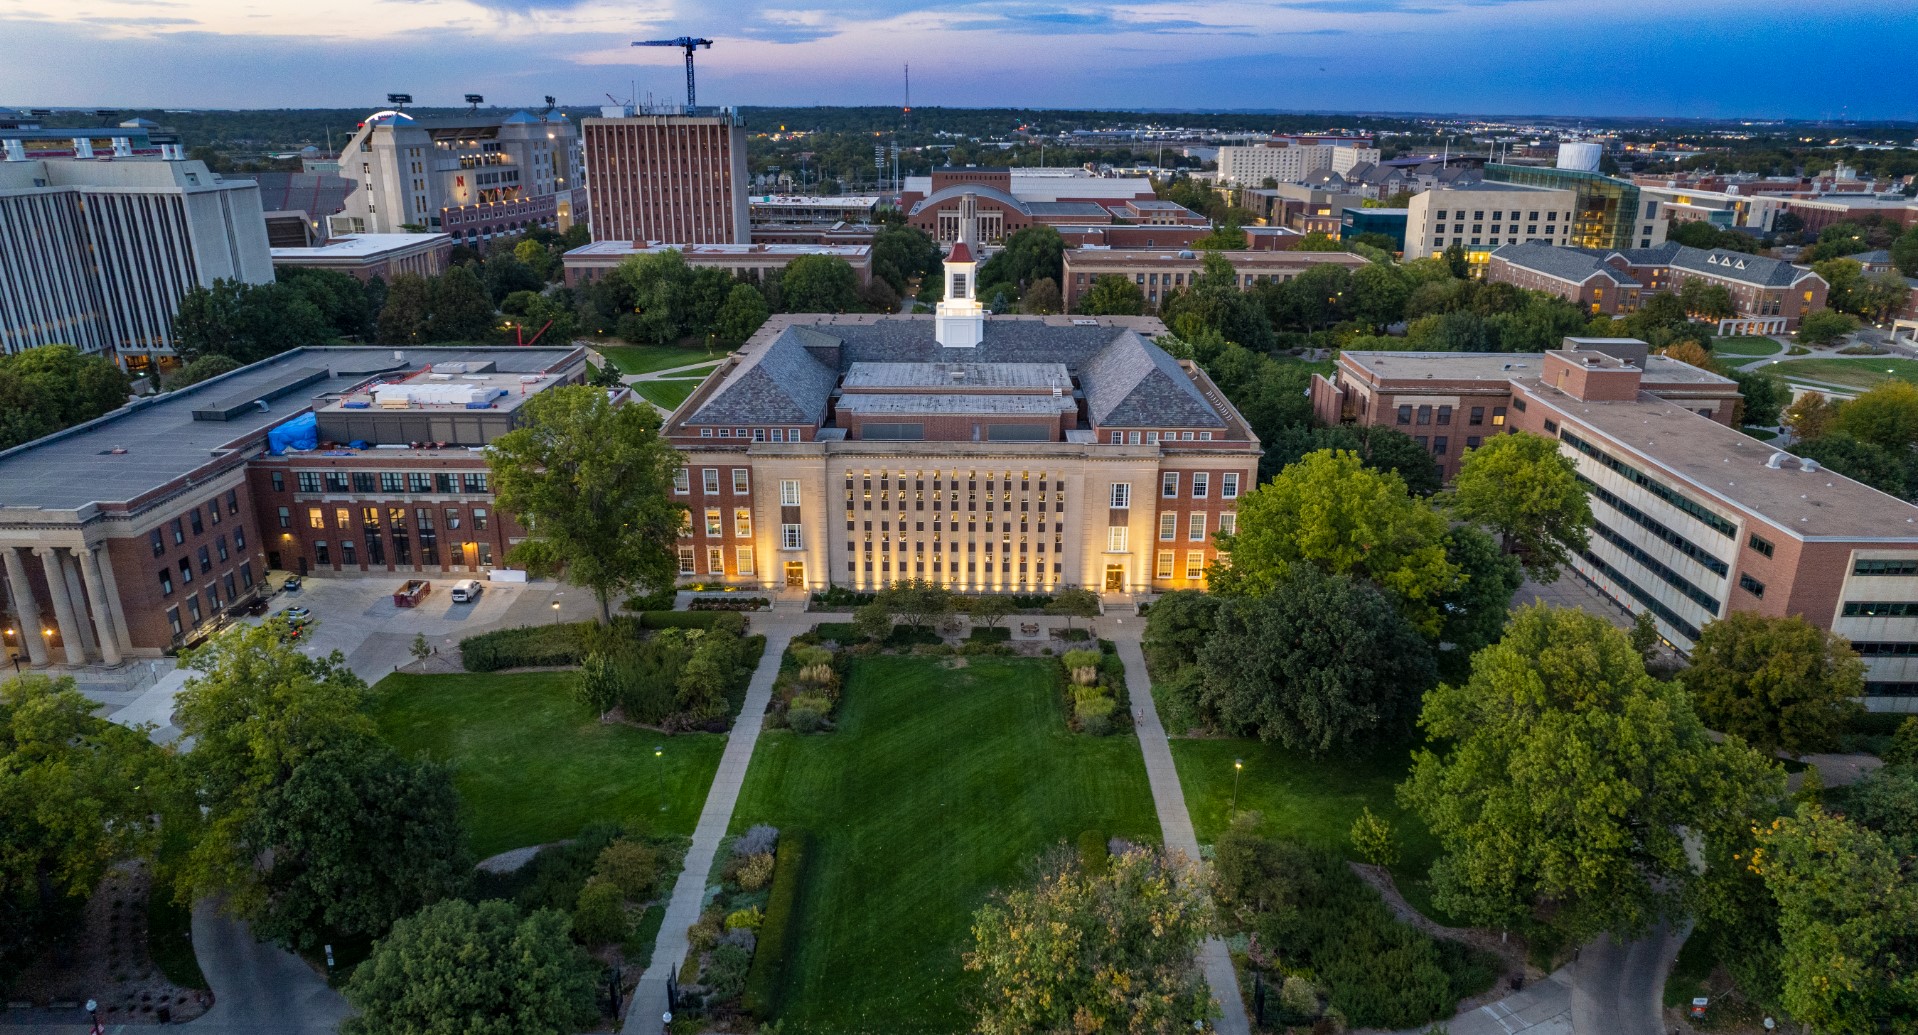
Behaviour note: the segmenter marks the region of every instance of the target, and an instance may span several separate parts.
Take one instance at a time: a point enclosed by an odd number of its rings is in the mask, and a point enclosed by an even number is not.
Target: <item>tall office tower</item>
[[[508,116],[476,115],[441,118],[415,118],[402,112],[385,111],[369,116],[341,151],[339,174],[356,183],[341,212],[330,217],[331,234],[394,233],[410,226],[451,234],[457,241],[472,244],[501,235],[517,234],[536,225],[563,231],[579,219],[585,199],[575,124],[556,112],[540,117],[521,110]]]
[[[257,184],[247,180],[223,178],[198,161],[141,160],[114,162],[57,160],[0,162],[0,354],[47,344],[72,344],[85,352],[113,354],[128,369],[139,373],[172,354],[172,323],[181,297],[194,286],[211,286],[215,278],[265,284],[274,278]]]
[[[750,244],[745,124],[732,108],[697,109],[695,113],[634,113],[628,108],[606,108],[604,116],[581,121],[589,180],[590,224],[594,241],[660,242],[674,244]]]

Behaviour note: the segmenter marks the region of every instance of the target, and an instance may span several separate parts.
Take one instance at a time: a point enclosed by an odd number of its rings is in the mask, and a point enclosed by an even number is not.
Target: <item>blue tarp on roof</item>
[[[316,415],[309,412],[268,430],[268,446],[271,453],[277,455],[284,453],[288,448],[299,450],[311,450],[317,446],[317,424]]]

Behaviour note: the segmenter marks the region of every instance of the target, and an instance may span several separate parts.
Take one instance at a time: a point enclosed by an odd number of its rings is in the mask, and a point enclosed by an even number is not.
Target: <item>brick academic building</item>
[[[479,573],[498,563],[519,531],[495,509],[481,447],[511,426],[522,401],[553,386],[583,381],[587,351],[573,348],[297,349],[187,388],[142,400],[98,419],[0,453],[0,562],[4,563],[7,647],[39,665],[59,658],[72,665],[160,654],[193,642],[217,627],[225,611],[260,595],[268,568],[310,572]],[[269,432],[285,435],[305,424],[313,448],[270,451]]]
[[[1733,611],[1800,616],[1849,639],[1867,665],[1867,707],[1882,711],[1918,712],[1918,507],[1774,448],[1737,431],[1732,416],[1738,390],[1731,380],[1648,354],[1645,343],[1628,339],[1565,339],[1562,349],[1532,354],[1344,352],[1332,378],[1314,376],[1313,407],[1321,421],[1394,426],[1427,444],[1447,479],[1457,473],[1458,455],[1492,435],[1524,431],[1557,439],[1587,489],[1594,519],[1589,545],[1572,559],[1575,572],[1625,609],[1651,612],[1662,635],[1681,650],[1690,650],[1704,625]]]

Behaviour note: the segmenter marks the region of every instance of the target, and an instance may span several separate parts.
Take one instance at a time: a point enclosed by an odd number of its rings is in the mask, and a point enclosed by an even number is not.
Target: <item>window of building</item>
[[[1171,550],[1160,550],[1156,556],[1155,577],[1159,579],[1171,579],[1174,574],[1175,552]]]
[[[1765,585],[1746,573],[1740,571],[1739,584],[1740,588],[1758,598],[1763,598],[1765,590]]]
[[[1512,408],[1518,412],[1525,412],[1527,408],[1527,404],[1525,400],[1521,399],[1514,399],[1512,403]]]
[[[1125,482],[1110,483],[1109,498],[1109,506],[1114,509],[1129,509],[1130,501],[1130,484]]]
[[[188,613],[192,623],[196,628],[203,623],[204,618],[198,596],[189,596],[185,601]]]
[[[1168,511],[1160,515],[1159,539],[1163,541],[1169,541],[1176,538],[1177,520],[1178,516],[1176,512]]]
[[[488,473],[464,473],[463,478],[464,492],[469,493],[488,493]]]
[[[780,500],[782,506],[800,506],[800,482],[796,479],[785,479],[780,481]]]
[[[1473,426],[1482,426],[1484,422],[1485,407],[1481,406],[1475,406],[1470,409],[1468,420],[1468,425]]]
[[[278,507],[277,514],[279,527],[283,529],[290,529],[292,526],[292,520],[290,508],[286,507]],[[176,539],[176,543],[180,540]]]
[[[712,546],[707,549],[707,569],[709,574],[720,575],[725,575],[724,558],[724,547]]]
[[[1207,498],[1209,491],[1209,474],[1205,472],[1195,472],[1192,476],[1192,495],[1194,499]]]
[[[1412,422],[1412,417],[1413,407],[1409,404],[1397,406],[1397,423],[1400,425],[1410,425]]]
[[[1434,455],[1439,456],[1447,455],[1449,446],[1449,436],[1434,436],[1432,448]]]
[[[1186,578],[1190,580],[1198,580],[1204,576],[1205,556],[1204,551],[1187,551],[1186,560]]]
[[[1417,407],[1417,417],[1416,424],[1420,426],[1431,425],[1433,416],[1433,407],[1429,405],[1421,405]]]
[[[732,485],[732,491],[736,494],[747,494],[749,490],[749,482],[748,469],[742,468],[734,468],[731,473]]]
[[[704,514],[705,534],[709,537],[719,537],[724,535],[720,508],[706,508]]]
[[[318,493],[323,491],[323,480],[321,472],[302,471],[296,474],[298,490],[303,493]]]
[[[1450,405],[1440,405],[1437,409],[1437,424],[1449,426],[1451,422],[1453,407]]]
[[[486,531],[488,528],[488,511],[484,508],[476,508],[471,511],[472,515],[473,529],[476,531]]]
[[[688,468],[682,467],[676,470],[674,477],[674,493],[685,494],[690,491],[690,473]]]
[[[176,638],[183,636],[180,611],[177,606],[166,610],[167,621],[172,635]]]
[[[223,535],[216,540],[215,545],[218,560],[223,563],[229,559],[229,552],[226,537]]]
[[[803,548],[802,526],[797,523],[786,523],[781,525],[781,549],[796,550]]]
[[[1177,498],[1180,475],[1176,472],[1163,472],[1162,477],[1162,498]]]
[[[1556,421],[1547,418],[1543,423],[1543,429],[1545,434],[1555,436],[1558,434],[1559,427]]]
[[[1128,527],[1121,525],[1108,527],[1108,541],[1107,552],[1122,553],[1127,552],[1128,542]]]
[[[1502,406],[1493,407],[1491,423],[1496,427],[1501,427],[1505,425],[1506,421],[1506,408]]]
[[[736,573],[742,576],[755,574],[754,550],[753,546],[739,546],[735,548]]]
[[[735,508],[735,520],[734,535],[738,538],[750,538],[752,534],[751,527],[752,522],[750,508]]]
[[[379,472],[380,491],[384,493],[399,493],[405,491],[405,475],[400,472]]]
[[[706,494],[717,494],[719,490],[719,473],[717,468],[702,468],[702,491]]]
[[[167,568],[162,568],[158,573],[158,578],[162,591],[163,597],[171,595],[174,590],[171,570]]]
[[[1859,559],[1854,564],[1853,574],[1861,576],[1903,576],[1918,575],[1918,559]],[[1769,543],[1766,552],[1770,556]]]
[[[679,574],[684,575],[696,574],[695,559],[695,549],[690,546],[680,546],[678,552]]]
[[[156,557],[164,556],[165,550],[164,537],[160,529],[155,528],[150,534],[150,542],[152,555]]]
[[[1189,514],[1188,540],[1202,543],[1206,537],[1207,515],[1201,511]]]
[[[179,545],[184,543],[185,536],[183,523],[181,519],[175,518],[170,523],[170,528],[173,544]],[[290,527],[290,522],[283,519],[281,527]],[[286,508],[280,508],[280,512],[283,516],[289,513]]]
[[[285,492],[285,486],[284,475],[282,471],[274,470],[269,473],[271,487],[274,492]]]
[[[1918,601],[1892,601],[1888,602],[1848,601],[1843,604],[1842,614],[1846,617],[1909,617],[1918,616]]]

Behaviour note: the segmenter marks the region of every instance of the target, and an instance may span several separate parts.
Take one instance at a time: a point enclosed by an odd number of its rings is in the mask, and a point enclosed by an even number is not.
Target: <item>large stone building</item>
[[[1253,486],[1260,443],[1198,367],[1172,358],[1150,340],[1164,327],[1150,318],[988,317],[974,295],[976,272],[969,219],[945,266],[946,290],[935,316],[776,316],[671,415],[665,431],[687,459],[677,487],[690,513],[679,551],[682,576],[743,586],[817,589],[832,585],[871,589],[904,578],[922,578],[967,591],[1039,592],[1072,585],[1118,594],[1199,586],[1217,552],[1211,536],[1235,523],[1237,498]]]
[[[1332,379],[1314,376],[1314,410],[1325,421],[1393,426],[1426,439],[1448,478],[1457,472],[1457,455],[1491,435],[1524,431],[1557,439],[1588,491],[1594,519],[1588,547],[1573,557],[1574,572],[1628,611],[1651,613],[1662,635],[1680,650],[1691,650],[1703,626],[1734,611],[1798,616],[1848,637],[1867,664],[1867,705],[1875,710],[1918,711],[1918,507],[1771,447],[1736,430],[1732,416],[1738,397],[1734,381],[1648,353],[1644,343],[1623,339],[1567,339],[1561,349],[1541,354],[1345,352]]]
[[[397,275],[410,273],[431,278],[445,271],[453,245],[452,236],[445,234],[400,234],[345,235],[324,243],[300,247],[275,247],[270,251],[274,267],[330,269],[350,274],[363,282],[379,279],[389,283]]]
[[[689,113],[648,113],[612,108],[602,117],[583,120],[593,240],[635,243],[746,244],[751,242],[745,120],[730,108],[702,109]]]
[[[559,113],[536,116],[522,110],[509,116],[474,115],[418,119],[399,111],[383,111],[367,117],[341,151],[340,174],[357,184],[341,211],[328,217],[332,235],[400,232],[409,226],[448,233],[457,241],[468,244],[521,233],[535,225],[562,231],[583,217],[586,204],[578,128]]]
[[[1530,242],[1564,246],[1571,241],[1575,200],[1571,191],[1499,183],[1477,182],[1446,189],[1428,190],[1409,199],[1403,256],[1407,261],[1441,254],[1454,245],[1464,249],[1469,264],[1482,270],[1492,251],[1503,245]]]
[[[1062,298],[1068,312],[1099,276],[1118,275],[1136,283],[1149,306],[1157,306],[1173,292],[1193,283],[1203,270],[1206,255],[1219,255],[1232,265],[1242,289],[1264,281],[1288,281],[1315,264],[1335,264],[1354,270],[1369,263],[1363,256],[1345,252],[1235,250],[1203,253],[1190,250],[1122,250],[1078,247],[1064,252]]]
[[[1268,179],[1281,183],[1298,183],[1317,173],[1328,172],[1344,174],[1361,165],[1376,165],[1382,154],[1366,142],[1336,142],[1314,138],[1282,138],[1266,144],[1255,146],[1222,146],[1217,151],[1218,178],[1221,185],[1259,187]]]
[[[1667,242],[1654,248],[1596,251],[1531,244],[1507,245],[1492,253],[1485,272],[1486,279],[1549,292],[1572,301],[1593,314],[1624,315],[1633,311],[1651,294],[1678,292],[1688,280],[1725,288],[1736,311],[1717,320],[1720,334],[1778,334],[1795,330],[1806,313],[1824,307],[1830,286],[1813,271],[1771,258],[1739,252],[1695,248]]]
[[[742,279],[762,282],[769,273],[783,269],[795,259],[810,255],[822,255],[843,260],[852,267],[862,286],[870,284],[872,276],[871,244],[753,244],[639,245],[618,241],[596,241],[568,251],[562,257],[565,283],[572,288],[596,279],[632,257],[678,250],[688,266],[724,269]]]
[[[369,348],[297,349],[175,392],[141,400],[90,422],[0,453],[0,548],[8,627],[22,634],[14,646],[38,666],[56,658],[73,665],[160,654],[197,641],[222,624],[227,610],[260,594],[267,570],[476,575],[497,564],[520,531],[495,510],[484,456],[477,450],[512,425],[523,399],[554,386],[584,380],[587,352],[581,348],[440,348],[404,352]]]
[[[172,322],[183,294],[221,279],[257,284],[272,281],[273,275],[258,189],[250,180],[223,178],[198,161],[152,159],[121,161],[57,160],[0,162],[0,354],[57,342],[115,357],[129,370],[143,373],[157,361],[172,362]]]
[[[900,202],[909,222],[945,244],[960,239],[962,202],[969,196],[976,210],[977,243],[988,246],[1019,230],[1039,224],[1070,228],[1128,222],[1169,228],[1163,234],[1203,233],[1205,218],[1174,204],[1158,202],[1147,179],[1093,176],[1076,169],[936,168],[929,177],[908,177]]]

